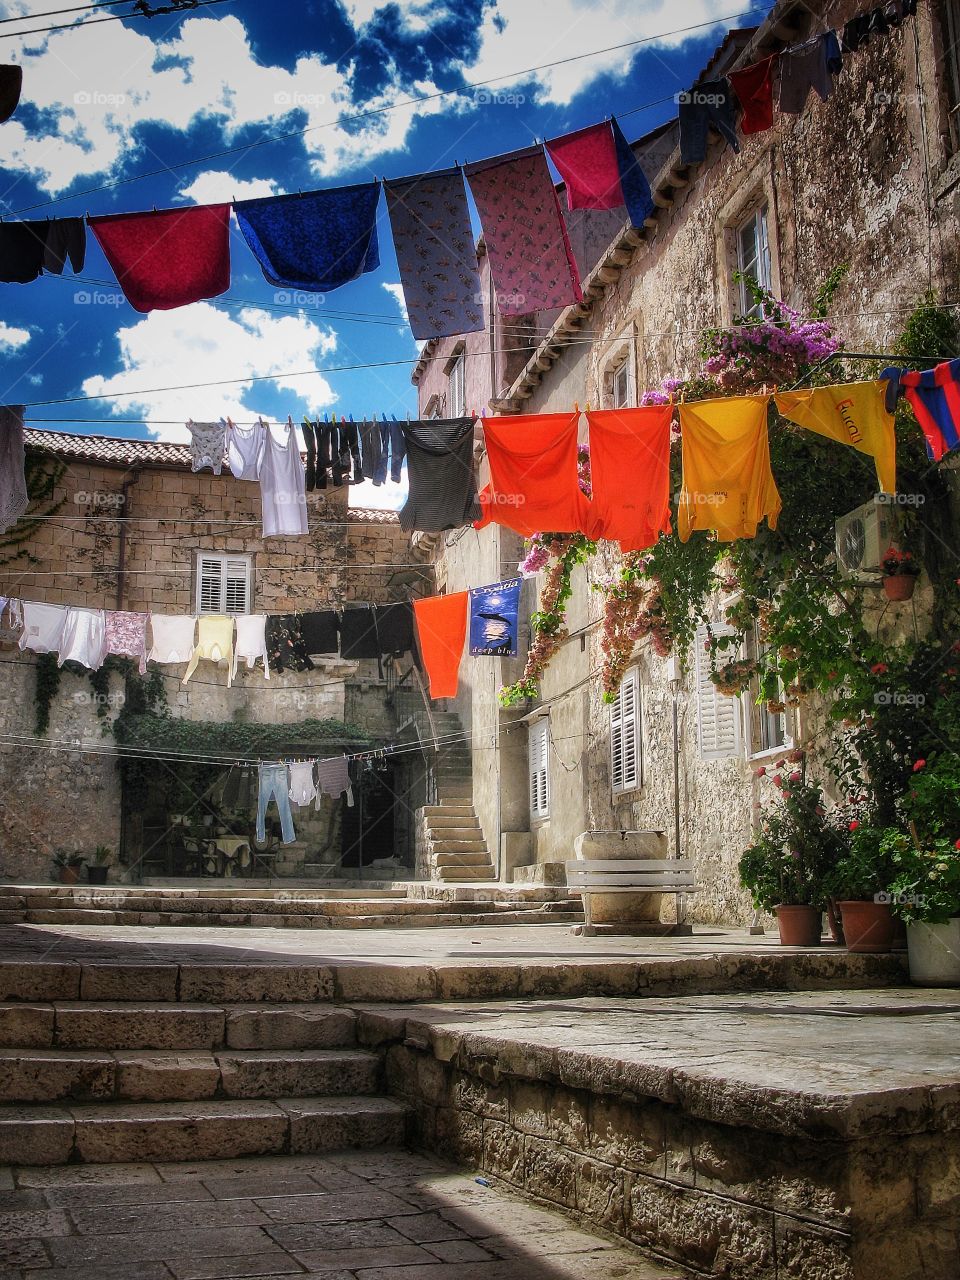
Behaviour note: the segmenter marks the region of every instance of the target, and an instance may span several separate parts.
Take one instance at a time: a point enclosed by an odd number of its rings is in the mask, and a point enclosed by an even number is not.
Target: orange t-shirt
[[[495,522],[526,536],[543,531],[556,533],[585,531],[589,505],[578,484],[577,459],[579,412],[558,413],[482,419],[490,472],[490,482],[479,494],[483,515],[476,528]]]
[[[457,693],[459,667],[466,639],[468,607],[468,593],[464,591],[452,594],[413,600],[419,651],[428,676],[431,699],[455,697]]]
[[[588,536],[619,541],[623,551],[638,551],[653,545],[661,532],[670,533],[670,426],[673,410],[671,405],[654,406],[588,412],[592,499],[589,503]]]
[[[694,529],[714,530],[719,541],[755,537],[759,522],[765,515],[770,528],[775,528],[782,504],[771,469],[767,417],[769,396],[754,395],[702,401],[680,405],[683,482],[678,514],[678,536],[686,542]]]

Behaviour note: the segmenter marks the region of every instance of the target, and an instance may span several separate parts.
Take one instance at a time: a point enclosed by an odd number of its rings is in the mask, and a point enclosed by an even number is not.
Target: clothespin
[[[578,414],[579,414],[580,410],[579,403],[575,401],[574,404],[574,412]]]
[[[585,406],[585,413],[589,414],[591,411],[591,407],[590,402],[587,402]]]

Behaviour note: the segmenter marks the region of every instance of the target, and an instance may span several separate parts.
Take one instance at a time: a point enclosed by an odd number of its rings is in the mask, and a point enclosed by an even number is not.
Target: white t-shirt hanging
[[[264,449],[260,469],[263,529],[263,537],[284,536],[301,536],[308,533],[304,466],[300,453],[298,436],[292,424],[288,423],[283,429],[285,433],[285,443],[278,443],[271,429],[267,427],[264,439]]]
[[[227,462],[233,476],[239,479],[253,481],[259,479],[266,431],[266,425],[261,421],[255,424],[249,429],[242,429],[228,419],[227,424]]]
[[[39,653],[58,652],[67,616],[67,610],[64,606],[23,601],[23,631],[18,645],[22,651],[29,650]]]
[[[83,608],[70,608],[67,613],[59,648],[58,667],[69,661],[77,662],[91,670],[98,670],[102,664],[105,632],[105,615],[103,611]]]
[[[234,652],[233,673],[235,677],[239,659],[245,659],[248,671],[253,669],[258,658],[263,660],[265,679],[270,679],[267,646],[265,632],[267,619],[265,614],[236,615],[236,642]]]
[[[148,658],[161,663],[175,664],[190,661],[194,651],[194,639],[196,628],[196,617],[184,615],[151,614],[150,618],[153,642]]]

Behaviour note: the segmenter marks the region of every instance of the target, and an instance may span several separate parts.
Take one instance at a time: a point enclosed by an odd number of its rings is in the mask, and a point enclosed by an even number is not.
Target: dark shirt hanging
[[[380,653],[384,656],[391,655],[398,656],[412,651],[414,642],[413,615],[412,603],[408,601],[376,606],[376,627]]]
[[[407,455],[409,498],[399,514],[401,528],[408,531],[438,532],[462,527],[480,518],[473,462],[474,422],[472,416],[448,420],[424,420],[408,423],[404,428]]]
[[[308,654],[337,654],[339,646],[338,615],[333,609],[303,613],[301,631],[304,648]]]
[[[376,616],[371,606],[363,605],[355,608],[345,608],[340,619],[340,650],[342,658],[355,660],[379,658],[381,652],[377,637]]]
[[[0,282],[28,283],[39,277],[44,270],[54,274],[61,274],[68,256],[75,272],[82,269],[85,256],[86,231],[84,222],[79,218],[0,223]]]
[[[266,624],[266,638],[270,668],[279,672],[312,670],[314,666],[305,647],[302,631],[302,616],[295,614],[287,615],[269,615]]]
[[[681,159],[684,164],[701,163],[706,159],[708,131],[711,126],[717,129],[735,152],[740,150],[736,129],[733,97],[729,82],[726,78],[700,82],[681,96],[678,113],[679,118]]]

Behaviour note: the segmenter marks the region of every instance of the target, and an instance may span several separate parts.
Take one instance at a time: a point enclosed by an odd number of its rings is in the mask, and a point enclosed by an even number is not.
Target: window
[[[197,582],[196,609],[199,614],[245,614],[250,612],[252,560],[250,556],[235,556],[212,553],[199,553],[197,559]]]
[[[751,755],[758,755],[792,746],[792,739],[788,729],[786,712],[771,711],[766,701],[759,701],[759,682],[755,677],[751,682],[749,695],[750,699],[749,720]],[[753,657],[760,658],[766,654],[768,647],[762,643],[755,631],[748,639],[748,647]],[[783,702],[783,689],[778,680],[778,699]]]
[[[449,371],[449,385],[448,404],[451,417],[462,417],[465,413],[465,390],[464,379],[465,365],[464,356],[462,352],[456,359]]]
[[[529,732],[530,811],[532,819],[545,818],[549,813],[549,721],[544,717],[533,724]]]
[[[705,626],[699,626],[695,637],[696,659],[695,665],[698,718],[698,739],[701,758],[709,760],[730,757],[739,754],[741,745],[741,712],[740,699],[721,694],[710,679],[711,670],[710,653],[705,647],[709,634]],[[733,634],[732,628],[716,624],[712,629],[714,636]]]
[[[638,669],[634,668],[625,675],[610,710],[611,771],[612,789],[615,795],[637,788],[642,783]]]
[[[635,337],[632,326],[620,335],[608,351],[602,367],[602,398],[605,408],[616,409],[635,406],[637,398],[635,367]]]
[[[623,408],[629,406],[629,383],[628,362],[625,360],[615,368],[611,376],[611,407],[615,409]]]
[[[767,221],[767,207],[763,206],[738,227],[736,233],[736,254],[738,271],[768,289],[772,289],[772,273]],[[754,301],[745,281],[741,280],[739,284],[740,315],[746,319],[762,317],[762,308]]]
[[[960,0],[944,0],[942,29],[943,33],[943,53],[948,143],[951,154],[960,150],[960,43]]]

